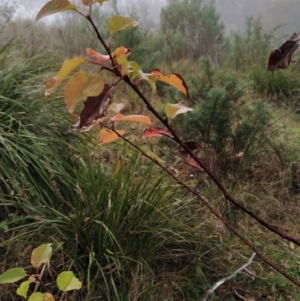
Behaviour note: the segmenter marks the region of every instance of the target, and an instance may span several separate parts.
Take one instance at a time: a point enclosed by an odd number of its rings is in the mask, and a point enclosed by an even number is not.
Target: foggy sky
[[[291,7],[291,12],[289,17],[278,17],[273,14],[289,9],[289,5],[288,3],[297,4],[298,0],[215,0],[215,4],[218,11],[219,11],[227,33],[238,30],[243,30],[245,27],[245,20],[247,15],[251,15],[256,18],[260,17],[262,23],[268,31],[279,25],[284,25],[281,30],[281,32],[289,35],[295,31],[300,32],[300,27],[298,28],[298,21],[300,14],[300,6],[298,3],[299,11],[295,11],[294,7]],[[159,16],[162,5],[163,7],[167,2],[167,0],[154,0],[150,1],[142,0],[111,0],[103,3],[102,9],[107,10],[111,9],[112,2],[116,2],[121,12],[128,12],[134,8],[140,15],[140,21],[142,21],[146,18],[152,20],[155,24],[159,24]],[[36,15],[41,7],[48,1],[46,0],[0,0],[0,1],[15,1],[19,4],[19,8],[17,18],[27,17],[34,20]],[[43,19],[47,22],[55,20],[56,16],[54,15]],[[77,5],[81,3],[81,0],[71,0],[71,2]],[[210,2],[210,0],[203,0],[205,3]],[[283,1],[286,6],[283,7]]]

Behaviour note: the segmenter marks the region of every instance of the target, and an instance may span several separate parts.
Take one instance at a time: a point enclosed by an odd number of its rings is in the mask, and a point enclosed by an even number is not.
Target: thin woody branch
[[[241,234],[222,217],[210,204],[207,200],[196,191],[183,182],[166,167],[154,159],[146,153],[136,145],[126,138],[121,135],[115,130],[103,124],[103,126],[117,134],[119,137],[136,149],[145,157],[149,159],[157,165],[163,170],[171,176],[179,185],[183,187],[194,195],[209,209],[211,213],[215,216],[235,235],[249,247],[253,251],[254,251],[259,258],[272,268],[285,277],[290,281],[296,285],[300,287],[300,282],[287,273],[275,264],[268,259],[255,247],[253,243],[246,238]]]
[[[280,236],[291,241],[300,246],[300,241],[278,230],[267,222],[242,205],[230,195],[230,194],[205,164],[202,159],[198,158],[185,144],[165,119],[158,113],[136,85],[131,82],[128,76],[122,77],[119,71],[116,75],[123,79],[135,92],[139,96],[146,106],[149,111],[170,131],[173,136],[174,141],[184,149],[203,169],[213,181],[227,200],[233,204],[242,211],[249,215],[266,228]],[[119,134],[114,129],[110,129],[125,141],[138,150],[146,157],[154,162],[165,171],[180,185],[195,195],[226,227],[240,239],[250,248],[267,264],[279,273],[296,285],[300,287],[300,282],[295,279],[262,255],[249,240],[245,238],[232,226],[226,222],[223,218],[209,203],[206,199],[197,192],[188,186],[175,176],[174,174],[161,164],[149,156],[133,143]],[[105,42],[89,14],[86,18],[95,30],[97,37],[109,55],[114,69],[115,65],[109,46]]]
[[[203,301],[207,301],[212,293],[218,288],[226,282],[227,282],[233,279],[240,273],[247,269],[253,262],[254,259],[256,255],[256,253],[253,253],[248,262],[238,269],[235,272],[228,276],[220,280],[213,285],[207,292],[202,300]]]
[[[283,238],[293,242],[300,247],[300,240],[297,239],[287,234],[282,232],[272,225],[271,225],[263,219],[241,204],[229,194],[229,193],[216,177],[205,164],[202,160],[195,155],[185,144],[165,119],[159,115],[159,114],[150,103],[142,93],[137,86],[132,83],[128,77],[125,77],[124,80],[137,94],[143,101],[146,105],[148,110],[153,113],[156,118],[160,120],[163,125],[170,131],[173,136],[174,141],[178,143],[203,169],[213,181],[222,193],[225,198],[226,199],[233,204],[242,211],[247,214],[253,218],[262,225],[268,229],[272,232],[275,233]]]

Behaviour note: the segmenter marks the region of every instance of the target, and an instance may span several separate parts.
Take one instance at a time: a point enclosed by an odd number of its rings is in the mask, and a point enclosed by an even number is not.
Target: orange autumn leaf
[[[102,63],[108,60],[109,59],[109,55],[104,55],[95,51],[90,48],[87,48],[86,51],[87,54],[92,57],[96,58],[98,62]]]
[[[160,71],[159,69],[153,69],[148,72],[152,74],[156,77],[157,81],[158,80],[168,84],[176,88],[180,91],[188,98],[189,98],[189,94],[187,86],[184,80],[179,74],[173,73],[169,75],[163,75]]]
[[[104,129],[102,129],[99,136],[100,138],[100,144],[103,144],[111,142],[119,138],[119,136],[115,132]],[[125,134],[125,130],[117,130],[118,134],[122,136]]]
[[[109,55],[104,55],[98,52],[97,52],[90,48],[88,48],[87,47],[86,52],[90,57],[96,58],[97,61],[101,63],[103,63],[110,59]],[[115,51],[111,53],[112,57],[117,59],[122,55],[124,54],[127,58],[131,53],[131,49],[129,49],[123,46],[119,46]]]
[[[138,122],[147,124],[151,125],[151,120],[148,116],[140,115],[131,115],[125,116],[121,114],[117,114],[111,118],[110,121],[125,121]]]
[[[120,57],[123,53],[127,58],[131,53],[131,49],[129,49],[123,46],[121,46],[117,48],[112,54],[113,57],[116,58]]]

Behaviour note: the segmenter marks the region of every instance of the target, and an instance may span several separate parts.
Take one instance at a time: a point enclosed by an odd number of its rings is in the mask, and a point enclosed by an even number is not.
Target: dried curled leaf
[[[179,151],[179,154],[182,159],[189,165],[194,167],[200,171],[204,171],[204,170],[190,155],[190,154],[185,151]]]
[[[102,79],[99,74],[95,74],[91,76],[87,74],[87,73],[83,71],[79,71],[74,74],[68,81],[64,88],[64,97],[66,105],[69,111],[69,113],[73,113],[75,109],[77,104],[88,97],[95,97],[99,95],[102,91],[104,87],[104,83]]]
[[[178,155],[189,165],[194,167],[200,171],[204,171],[204,170],[191,156],[183,147],[179,147]],[[197,154],[200,150],[201,151],[201,144],[195,141],[187,141],[183,143],[185,144],[185,146],[189,148],[190,152],[191,150],[193,154],[197,156]]]
[[[277,49],[271,53],[270,58],[269,56],[268,68],[266,68],[270,71],[275,71],[279,69],[286,69],[290,64],[292,60],[292,56],[293,54],[297,49],[299,45],[300,41],[300,33],[296,34],[297,33],[294,33],[289,40],[288,40]]]
[[[179,74],[173,73],[169,75],[163,75],[160,71],[159,69],[153,69],[149,71],[149,73],[154,75],[156,78],[158,80],[173,86],[183,93],[187,98],[189,98],[189,94],[187,86],[184,80]]]
[[[80,114],[80,118],[78,122],[74,125],[70,127],[69,131],[74,131],[78,129],[82,131],[88,131],[95,125],[97,120],[102,118],[104,114],[107,110],[111,102],[111,94],[113,87],[107,84],[105,84],[102,92],[98,96],[92,97],[88,97],[84,103],[84,106]]]

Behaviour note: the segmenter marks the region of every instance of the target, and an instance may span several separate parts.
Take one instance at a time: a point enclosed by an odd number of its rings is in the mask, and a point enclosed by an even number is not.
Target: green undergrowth
[[[65,133],[73,121],[68,117],[60,94],[46,102],[43,95],[45,79],[57,71],[62,60],[55,55],[29,49],[15,50],[12,42],[0,49],[0,234],[1,271],[28,263],[31,249],[42,243],[52,243],[56,252],[43,277],[55,296],[54,280],[52,276],[63,270],[72,269],[83,283],[83,289],[69,296],[70,300],[142,301],[147,300],[200,300],[212,285],[247,262],[252,252],[235,237],[193,196],[184,191],[155,166],[144,159],[122,141],[98,147],[98,129],[87,133]],[[176,71],[186,79],[192,101],[183,103],[194,108],[192,112],[171,122],[186,140],[197,140],[201,146],[201,155],[234,197],[269,222],[295,237],[299,236],[299,189],[300,185],[299,160],[299,120],[295,103],[298,96],[297,68],[274,74],[253,66],[253,54],[261,38],[259,48],[262,62],[269,36],[261,35],[259,24],[249,20],[248,40],[237,35],[230,51],[237,58],[231,66],[224,68],[207,55],[195,60],[184,58],[172,63],[161,61],[160,69],[166,74]],[[296,278],[299,278],[298,266],[299,248],[270,233],[226,202],[207,176],[191,167],[178,163],[177,149],[168,139],[151,138],[145,143],[170,166],[188,169],[188,178],[184,172],[180,178],[204,195],[222,216],[248,238],[267,256]],[[241,296],[246,300],[298,300],[299,294],[295,287],[256,258],[251,268],[252,276],[242,274],[219,288],[209,300],[237,300]],[[182,101],[182,95],[161,85],[156,96],[151,96],[147,86],[140,86],[162,115],[164,103]],[[122,85],[112,98],[118,102],[127,102],[126,113],[148,114],[132,91]],[[0,300],[16,300],[14,285],[0,286]],[[138,141],[144,128],[133,125],[127,137],[134,141]],[[146,49],[145,45],[140,45],[141,54]],[[134,37],[141,43],[141,35]],[[153,60],[149,56],[148,67]]]

